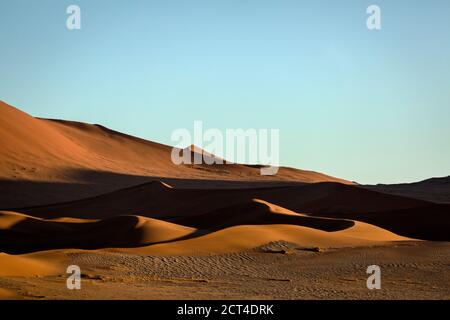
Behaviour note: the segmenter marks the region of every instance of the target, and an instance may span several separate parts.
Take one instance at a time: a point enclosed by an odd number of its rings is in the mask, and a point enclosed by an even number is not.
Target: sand
[[[205,180],[248,181],[278,181],[305,182],[333,181],[343,183],[351,182],[316,172],[289,168],[281,168],[276,176],[261,176],[258,167],[235,164],[222,166],[196,165],[176,165],[171,160],[172,147],[131,136],[97,125],[68,121],[35,118],[5,103],[0,101],[0,144],[3,148],[0,157],[0,208],[4,209],[78,199],[138,184],[151,179],[169,178]],[[20,187],[20,191],[11,192],[11,183],[1,183],[11,181]],[[68,188],[67,192],[60,192],[62,188]],[[34,193],[40,193],[38,198]]]
[[[314,298],[449,298],[449,290],[444,284],[449,263],[450,233],[450,204],[430,201],[430,197],[415,197],[414,193],[402,194],[386,193],[313,171],[283,168],[273,177],[259,176],[259,167],[239,164],[220,166],[174,165],[170,159],[171,147],[120,133],[101,126],[68,121],[38,119],[4,103],[0,103],[0,285],[0,299],[121,298],[240,298],[284,298],[291,299]],[[371,293],[364,287],[365,267],[378,263],[383,266],[389,292]],[[76,263],[83,271],[83,293],[66,290],[66,267]],[[422,195],[427,185],[435,187],[437,182],[420,184]],[[202,152],[197,147],[190,146],[191,152]],[[439,197],[446,197],[441,187]],[[412,282],[398,283],[402,279]]]
[[[54,259],[48,259],[43,254],[38,257],[34,255],[20,255],[22,256],[9,255],[4,253],[0,253],[0,276],[5,277],[15,277],[17,276],[24,277],[48,275],[61,273],[62,269],[55,263],[48,261]]]
[[[450,203],[450,176],[445,177],[427,179],[426,180],[413,183],[391,184],[366,185],[362,186],[368,189],[386,193],[404,196],[439,203]]]
[[[0,286],[23,299],[225,299],[436,299],[450,299],[450,295],[448,266],[450,253],[449,243],[423,242],[409,242],[405,241],[381,246],[331,249],[318,251],[311,247],[299,248],[292,244],[284,242],[272,243],[252,250],[229,254],[201,256],[158,256],[98,251],[55,251],[54,255],[66,254],[70,264],[79,265],[83,273],[80,290],[67,290],[66,285],[67,274],[32,277],[0,277]],[[381,290],[368,290],[366,286],[367,275],[366,270],[368,265],[378,264],[382,269]]]

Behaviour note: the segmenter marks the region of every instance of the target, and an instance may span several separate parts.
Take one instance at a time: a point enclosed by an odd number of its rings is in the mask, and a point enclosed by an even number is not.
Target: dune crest
[[[28,277],[40,275],[50,275],[61,274],[65,272],[63,265],[47,260],[43,255],[40,255],[40,258],[35,255],[26,255],[18,256],[0,253],[0,276],[19,277]]]
[[[197,231],[196,229],[160,220],[133,215],[117,216],[101,220],[88,220],[69,218],[62,218],[51,220],[37,218],[13,212],[0,212],[0,251],[15,253],[20,253],[62,248],[78,248],[93,249],[113,246],[117,247],[122,246],[126,247],[139,246],[162,242],[171,241],[189,236]]]
[[[51,219],[66,217],[81,219],[106,219],[116,216],[134,215],[162,220],[197,229],[217,230],[242,224],[290,224],[316,228],[325,231],[337,231],[353,226],[353,221],[361,221],[377,226],[405,237],[426,240],[449,240],[450,221],[448,217],[450,204],[435,204],[420,200],[380,193],[355,186],[329,182],[294,186],[234,189],[198,189],[168,188],[162,182],[154,181],[86,199],[53,205],[16,209],[14,211],[40,218]]]
[[[177,165],[172,162],[171,157],[172,147],[149,141],[118,132],[102,126],[71,121],[35,118],[5,103],[0,101],[0,144],[2,148],[0,155],[0,200],[0,208],[11,208],[73,200],[104,193],[153,180],[165,178],[206,181],[222,180],[227,181],[293,182],[297,183],[302,182],[308,183],[328,181],[351,184],[351,182],[316,172],[282,167],[275,176],[261,176],[259,168],[242,164],[206,165]],[[186,147],[193,154],[198,154],[198,147]],[[60,193],[60,188],[68,188],[70,192]],[[14,193],[9,190],[13,187],[21,190]],[[217,157],[206,153],[207,158]],[[40,192],[40,196],[36,197],[35,192]]]
[[[263,225],[259,226],[251,225],[241,225],[228,228],[202,236],[191,239],[137,248],[115,249],[112,251],[128,252],[149,255],[180,255],[184,256],[199,255],[221,254],[244,251],[265,245],[271,242],[281,241],[285,241],[304,247],[334,248],[377,245],[393,241],[407,241],[412,239],[399,236],[385,230],[370,225],[356,222],[355,227],[342,231],[332,232],[328,232],[300,226],[288,225]],[[370,235],[367,239],[364,235],[365,231]]]

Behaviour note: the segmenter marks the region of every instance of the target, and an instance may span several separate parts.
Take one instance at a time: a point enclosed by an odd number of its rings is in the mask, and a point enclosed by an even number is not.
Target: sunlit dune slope
[[[101,126],[70,121],[41,119],[33,117],[0,101],[0,208],[9,208],[78,199],[141,183],[151,179],[164,177],[183,179],[241,181],[287,181],[308,183],[326,181],[349,183],[348,181],[316,172],[282,167],[276,176],[261,176],[259,167],[238,164],[216,165],[175,165],[171,159],[172,147],[131,136]],[[39,190],[40,198],[33,194]],[[11,192],[12,188],[20,190]]]
[[[329,248],[364,246],[374,245],[389,241],[404,241],[409,239],[399,236],[377,227],[363,223],[358,222],[352,227],[342,231],[332,232],[328,232],[306,227],[290,225],[263,225],[259,226],[251,225],[243,225],[226,228],[219,231],[195,238],[179,241],[137,248],[117,249],[118,251],[142,254],[157,255],[198,255],[219,254],[242,251],[254,248],[276,241],[286,241],[297,245],[301,247],[310,248],[314,247]]]

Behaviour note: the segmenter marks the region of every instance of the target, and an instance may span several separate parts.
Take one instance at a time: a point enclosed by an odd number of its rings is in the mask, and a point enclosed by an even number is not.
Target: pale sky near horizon
[[[0,5],[0,99],[35,116],[98,123],[119,131],[166,144],[175,144],[170,139],[172,131],[178,128],[192,129],[194,120],[202,120],[206,128],[233,128],[280,129],[280,160],[282,165],[318,171],[362,183],[386,183],[409,182],[450,174],[450,1],[384,0],[317,0],[160,0],[156,1],[72,0],[1,0]],[[381,8],[382,30],[370,32],[366,27],[366,7],[375,3]],[[68,31],[66,27],[66,9],[71,3],[81,7],[81,30]]]

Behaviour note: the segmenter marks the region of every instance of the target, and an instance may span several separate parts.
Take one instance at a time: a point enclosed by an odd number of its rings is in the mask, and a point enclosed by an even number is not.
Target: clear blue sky
[[[434,176],[450,175],[450,0],[419,1],[403,0],[388,1],[336,0],[178,0],[139,1],[87,0],[1,0],[0,5],[0,99],[36,116],[100,123],[116,130],[168,144],[175,128],[192,128],[193,120],[202,120],[207,128],[280,128],[281,164],[319,171],[363,183],[411,182]],[[366,27],[366,8],[371,4],[380,5],[382,12],[382,31],[369,31]],[[77,31],[66,30],[66,7],[71,4],[80,5],[82,15],[82,29]]]

